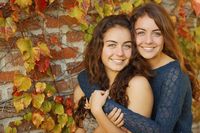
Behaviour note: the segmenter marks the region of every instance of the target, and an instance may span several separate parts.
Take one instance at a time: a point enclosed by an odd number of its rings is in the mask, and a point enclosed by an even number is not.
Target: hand
[[[124,115],[121,111],[121,109],[114,108],[108,115],[109,120],[116,126],[118,127],[122,127],[124,123],[123,117]]]
[[[92,94],[89,101],[90,105],[91,111],[93,114],[93,116],[95,112],[96,113],[101,110],[102,110],[102,106],[104,105],[109,94],[109,90],[105,91],[99,90],[95,90]]]

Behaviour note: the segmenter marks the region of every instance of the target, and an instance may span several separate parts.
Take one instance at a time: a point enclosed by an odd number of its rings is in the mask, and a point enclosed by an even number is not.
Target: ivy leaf
[[[79,4],[79,8],[83,9],[87,15],[88,10],[90,6],[90,0],[78,0]]]
[[[50,57],[53,57],[50,55],[50,51],[48,47],[47,48],[47,44],[40,42],[39,41],[38,46],[42,55]]]
[[[69,115],[67,124],[68,126],[73,124],[74,122],[74,120],[72,116],[70,116]]]
[[[13,22],[13,18],[9,17],[8,16],[5,20],[3,17],[0,17],[0,36],[1,38],[5,38],[7,40],[11,37],[16,33],[17,27],[14,21]]]
[[[114,9],[113,5],[112,5],[105,3],[104,6],[104,10],[103,8],[104,14],[105,16],[109,16],[113,14],[114,14]]]
[[[23,57],[24,62],[25,60],[24,65],[25,67],[28,72],[29,72],[34,69],[36,59],[37,60],[38,60],[40,53],[38,48],[32,48],[32,41],[28,38],[22,38],[18,39],[16,43],[17,43],[17,47],[18,47]]]
[[[19,5],[20,7],[21,8],[25,8],[31,5],[32,5],[32,0],[15,0],[15,4]]]
[[[128,14],[132,12],[133,8],[132,3],[130,2],[124,2],[119,6],[121,6],[121,10],[123,13],[127,13]]]
[[[14,123],[15,126],[18,126],[22,124],[22,121],[18,119],[19,120],[15,120]]]
[[[35,86],[36,90],[37,93],[41,93],[44,92],[44,91],[46,87],[46,83],[42,82],[37,82]]]
[[[25,108],[27,108],[30,104],[32,100],[32,98],[30,94],[26,93],[23,94],[23,95],[16,97],[15,95],[13,98],[13,104],[17,112],[18,112],[24,109]]]
[[[53,118],[51,117],[49,117],[42,123],[41,128],[44,129],[46,131],[51,131],[55,126],[55,122]]]
[[[64,114],[64,108],[62,104],[56,103],[55,104],[53,108],[54,115],[55,114],[61,115]]]
[[[195,39],[198,44],[200,44],[200,26],[198,27],[197,27],[193,30],[195,30]]]
[[[43,94],[32,94],[32,98],[33,98],[32,102],[33,106],[34,107],[38,109],[39,109],[44,101],[45,95]]]
[[[47,94],[48,98],[49,97],[53,96],[57,91],[56,90],[54,87],[48,84],[47,83],[46,88],[44,92]]]
[[[35,4],[35,10],[40,12],[44,12],[45,8],[46,10],[47,4],[46,0],[34,0]]]
[[[67,114],[63,113],[65,114],[59,115],[57,117],[58,123],[60,124],[62,128],[67,124],[68,118]]]
[[[38,128],[44,120],[44,116],[40,114],[42,113],[39,112],[34,112],[32,115],[32,123]]]
[[[140,6],[140,5],[144,4],[144,0],[132,0],[133,5],[136,7]]]
[[[198,0],[191,0],[191,4],[193,9],[195,12],[196,16],[199,16],[200,14],[200,1]]]
[[[157,3],[160,4],[162,1],[163,0],[153,0]]]
[[[69,16],[76,18],[78,21],[79,22],[87,27],[88,27],[88,25],[86,19],[86,15],[84,11],[82,10],[84,9],[78,8],[77,6],[73,8],[69,11]]]
[[[45,100],[42,105],[41,107],[41,111],[45,112],[46,113],[50,112],[52,107],[52,103],[49,101]]]
[[[95,1],[94,4],[95,10],[97,11],[101,18],[105,17],[104,16],[103,8],[99,5],[98,1]]]
[[[5,133],[17,133],[17,129],[16,128],[12,128],[9,126],[5,128]]]
[[[23,116],[23,119],[27,121],[31,121],[32,119],[32,113],[30,112],[26,114]]]
[[[14,85],[17,89],[18,92],[24,91],[28,91],[26,90],[30,89],[31,85],[32,85],[31,80],[30,78],[25,76],[21,74],[15,74],[14,77]]]
[[[62,128],[60,124],[57,124],[58,125],[55,125],[54,129],[50,132],[54,133],[61,133],[62,132]]]
[[[38,70],[40,71],[38,72],[45,73],[48,69],[50,64],[50,60],[49,57],[46,57],[41,55],[40,58],[40,60],[38,61],[36,61],[36,65]]]

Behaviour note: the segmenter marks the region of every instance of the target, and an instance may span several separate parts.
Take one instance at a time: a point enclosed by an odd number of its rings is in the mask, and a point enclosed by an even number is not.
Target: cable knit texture
[[[104,106],[104,112],[108,113],[115,107],[121,108],[124,115],[125,124],[124,126],[132,132],[137,133],[192,133],[191,126],[192,128],[192,110],[191,112],[192,98],[191,84],[187,75],[182,72],[178,61],[174,61],[154,70],[155,76],[149,81],[153,90],[154,98],[154,105],[151,119],[145,117],[133,112],[117,103],[111,99],[107,100]],[[78,80],[81,88],[87,97],[90,97],[91,93],[96,89],[100,89],[97,85],[93,85],[89,84],[88,79],[88,75],[86,71],[82,71],[78,76]]]

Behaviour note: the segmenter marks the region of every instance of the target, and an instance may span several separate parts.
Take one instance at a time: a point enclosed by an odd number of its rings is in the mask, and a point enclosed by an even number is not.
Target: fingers
[[[108,117],[117,127],[121,127],[124,123],[123,117],[124,115],[121,111],[121,109],[114,108],[109,114]]]
[[[86,109],[90,109],[91,108],[90,103],[89,103],[87,98],[86,97],[86,102],[84,108]]]

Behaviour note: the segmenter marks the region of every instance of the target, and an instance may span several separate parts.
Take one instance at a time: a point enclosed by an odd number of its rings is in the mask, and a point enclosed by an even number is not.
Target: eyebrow
[[[111,40],[106,40],[108,41],[104,41],[107,42],[118,43],[118,42]],[[133,43],[133,41],[126,41],[122,44],[130,43]]]
[[[146,30],[142,28],[138,28],[134,30],[144,30],[144,31]],[[155,29],[152,31],[162,31],[159,29]]]

